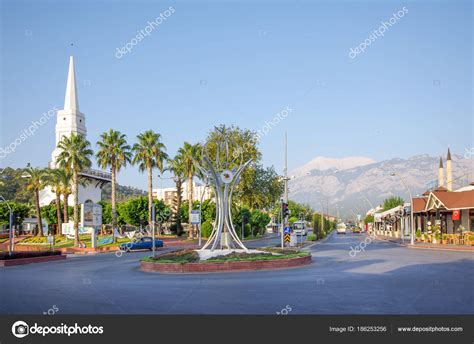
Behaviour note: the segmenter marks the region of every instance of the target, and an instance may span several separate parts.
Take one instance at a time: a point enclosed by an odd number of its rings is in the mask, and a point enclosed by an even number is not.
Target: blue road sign
[[[285,227],[284,230],[285,235],[286,234],[290,234],[291,232],[291,228],[289,227]]]

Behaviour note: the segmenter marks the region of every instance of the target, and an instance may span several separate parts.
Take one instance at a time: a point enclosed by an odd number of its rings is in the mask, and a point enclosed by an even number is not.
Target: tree
[[[147,197],[140,196],[140,197],[133,198],[126,201],[118,204],[119,223],[121,222],[136,226],[142,226],[146,224],[148,220],[148,209],[149,209]],[[155,207],[157,214],[157,222],[161,223],[166,222],[169,218],[170,211],[168,207],[162,201],[154,200]]]
[[[44,188],[45,184],[45,177],[46,175],[44,169],[34,168],[29,166],[25,169],[24,176],[28,181],[27,189],[33,191],[34,195],[35,209],[37,217],[37,226],[38,230],[37,235],[41,237],[43,236],[41,216],[40,206],[39,199],[39,191]]]
[[[374,221],[374,216],[372,215],[367,215],[364,220],[364,222],[366,225],[370,223],[373,223]]]
[[[257,144],[257,138],[256,133],[246,129],[242,129],[236,126],[229,126],[221,125],[214,128],[208,135],[205,146],[207,155],[214,160],[219,150],[218,160],[221,162],[225,160],[227,152],[230,162],[227,168],[231,170],[237,167],[242,163],[251,160],[252,162],[241,174],[239,183],[235,190],[235,196],[233,201],[240,200],[240,203],[245,203],[252,208],[252,205],[248,202],[253,203],[258,198],[254,192],[254,180],[256,176],[255,171],[258,162],[261,158],[261,154],[258,149]],[[228,141],[228,146],[223,149],[218,145],[225,141]],[[259,197],[263,194],[258,191]]]
[[[255,235],[256,234],[258,233],[263,234],[266,228],[266,227],[270,221],[270,216],[267,214],[259,210],[253,210],[251,213],[250,219],[250,223],[253,229]]]
[[[134,153],[133,164],[138,164],[140,172],[144,172],[146,170],[148,174],[148,224],[152,226],[152,200],[153,202],[152,191],[153,187],[152,176],[153,168],[157,168],[162,173],[164,169],[163,163],[168,157],[165,152],[166,148],[164,144],[160,142],[161,135],[150,130],[148,130],[137,136],[139,142],[134,145],[132,149]]]
[[[124,222],[128,224],[141,227],[147,223],[148,219],[149,212],[148,201],[146,197],[137,197],[118,204],[118,211],[120,215]]]
[[[182,186],[185,179],[185,166],[181,155],[177,154],[173,159],[168,160],[168,166],[167,170],[173,173],[173,179],[175,183],[177,193],[176,198],[174,202],[174,220],[176,227],[176,232],[179,237],[182,233],[182,226],[179,212],[181,208],[182,200]]]
[[[112,129],[110,129],[108,133],[106,131],[100,135],[101,141],[97,142],[99,149],[96,155],[97,161],[100,167],[105,169],[110,166],[111,170],[111,184],[112,190],[111,194],[112,216],[112,226],[114,231],[117,226],[117,216],[116,193],[116,176],[119,171],[129,163],[131,162],[131,149],[126,140],[126,135]],[[113,241],[115,242],[116,238],[113,234]]]
[[[10,207],[11,207],[13,212],[14,218],[17,222],[21,224],[26,217],[27,217],[30,212],[30,208],[28,204],[21,203],[10,201],[6,201],[0,202],[0,225],[9,225]]]
[[[383,206],[383,210],[386,211],[388,210],[404,204],[404,200],[400,197],[398,196],[394,196],[384,200]]]
[[[58,144],[58,147],[60,151],[57,160],[60,166],[61,167],[72,173],[73,184],[74,208],[73,217],[74,221],[75,241],[76,247],[79,243],[79,203],[78,199],[79,179],[79,173],[85,169],[90,168],[92,163],[90,159],[94,152],[90,148],[90,143],[83,135],[72,133],[70,137],[64,136]]]
[[[61,169],[48,169],[46,175],[46,184],[51,187],[51,191],[55,193],[56,200],[55,204],[56,218],[55,224],[57,225],[56,232],[59,235],[61,232],[62,223],[61,210],[61,194],[63,185],[62,178],[62,173],[66,173]],[[48,223],[52,223],[51,221]]]
[[[56,200],[54,200],[48,205],[42,206],[40,212],[41,210],[42,219],[46,220],[47,224],[50,225],[57,225],[58,223],[57,213],[59,208],[60,214],[63,206],[63,205],[60,201],[59,206],[56,202]],[[68,207],[68,213],[73,214],[73,207]]]
[[[70,210],[68,205],[69,197],[72,192],[71,183],[72,175],[71,171],[62,168],[58,168],[55,173],[60,180],[60,192],[63,197],[63,219],[64,223],[68,223],[69,221]]]
[[[34,195],[26,186],[28,182],[25,177],[23,179],[24,169],[22,168],[14,169],[10,167],[6,167],[3,171],[0,176],[2,183],[0,186],[0,193],[4,198],[15,202],[24,203],[34,203]]]
[[[188,215],[188,218],[191,218],[191,213],[193,209],[193,178],[196,173],[195,162],[199,161],[200,157],[200,152],[201,146],[198,144],[191,144],[187,142],[184,142],[184,145],[177,151],[184,165],[184,172],[187,177]],[[191,225],[189,222],[188,227],[188,237],[191,238],[193,237],[193,232],[191,229]]]
[[[262,165],[258,164],[249,168],[247,179],[242,181],[237,187],[237,194],[243,204],[247,205],[251,208],[268,209],[279,200],[283,192],[284,184],[273,167],[264,168]]]

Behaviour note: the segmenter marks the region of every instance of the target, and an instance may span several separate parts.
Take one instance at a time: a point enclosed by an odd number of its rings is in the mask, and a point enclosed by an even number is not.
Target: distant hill
[[[316,210],[321,209],[322,203],[326,209],[326,200],[329,200],[329,213],[336,214],[339,208],[339,214],[351,217],[355,214],[364,213],[372,206],[382,203],[385,198],[395,195],[400,196],[409,202],[408,194],[400,178],[393,175],[394,171],[402,177],[414,196],[421,194],[431,186],[437,185],[439,158],[426,155],[420,155],[405,159],[397,158],[376,162],[369,158],[353,157],[338,159],[319,157],[289,173],[294,178],[289,182],[290,192],[290,199],[303,203],[309,204]],[[474,159],[467,159],[458,155],[453,155],[454,189],[459,188],[474,180]]]

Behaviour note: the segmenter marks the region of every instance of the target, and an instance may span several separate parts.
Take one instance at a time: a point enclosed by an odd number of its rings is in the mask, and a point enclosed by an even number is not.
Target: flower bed
[[[149,272],[155,271],[177,273],[214,272],[245,270],[279,269],[305,265],[311,263],[311,254],[307,252],[292,250],[262,249],[263,252],[253,253],[244,253],[238,252],[212,258],[205,260],[200,260],[198,252],[194,250],[182,250],[161,255],[155,258],[151,257],[142,259],[141,264],[141,270]]]

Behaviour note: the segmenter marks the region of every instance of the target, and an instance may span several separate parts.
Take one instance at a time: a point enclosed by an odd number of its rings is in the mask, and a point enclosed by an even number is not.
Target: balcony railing
[[[85,176],[89,176],[99,178],[101,179],[110,181],[111,179],[111,173],[99,170],[91,169],[87,169],[83,171],[82,170],[81,175]]]

